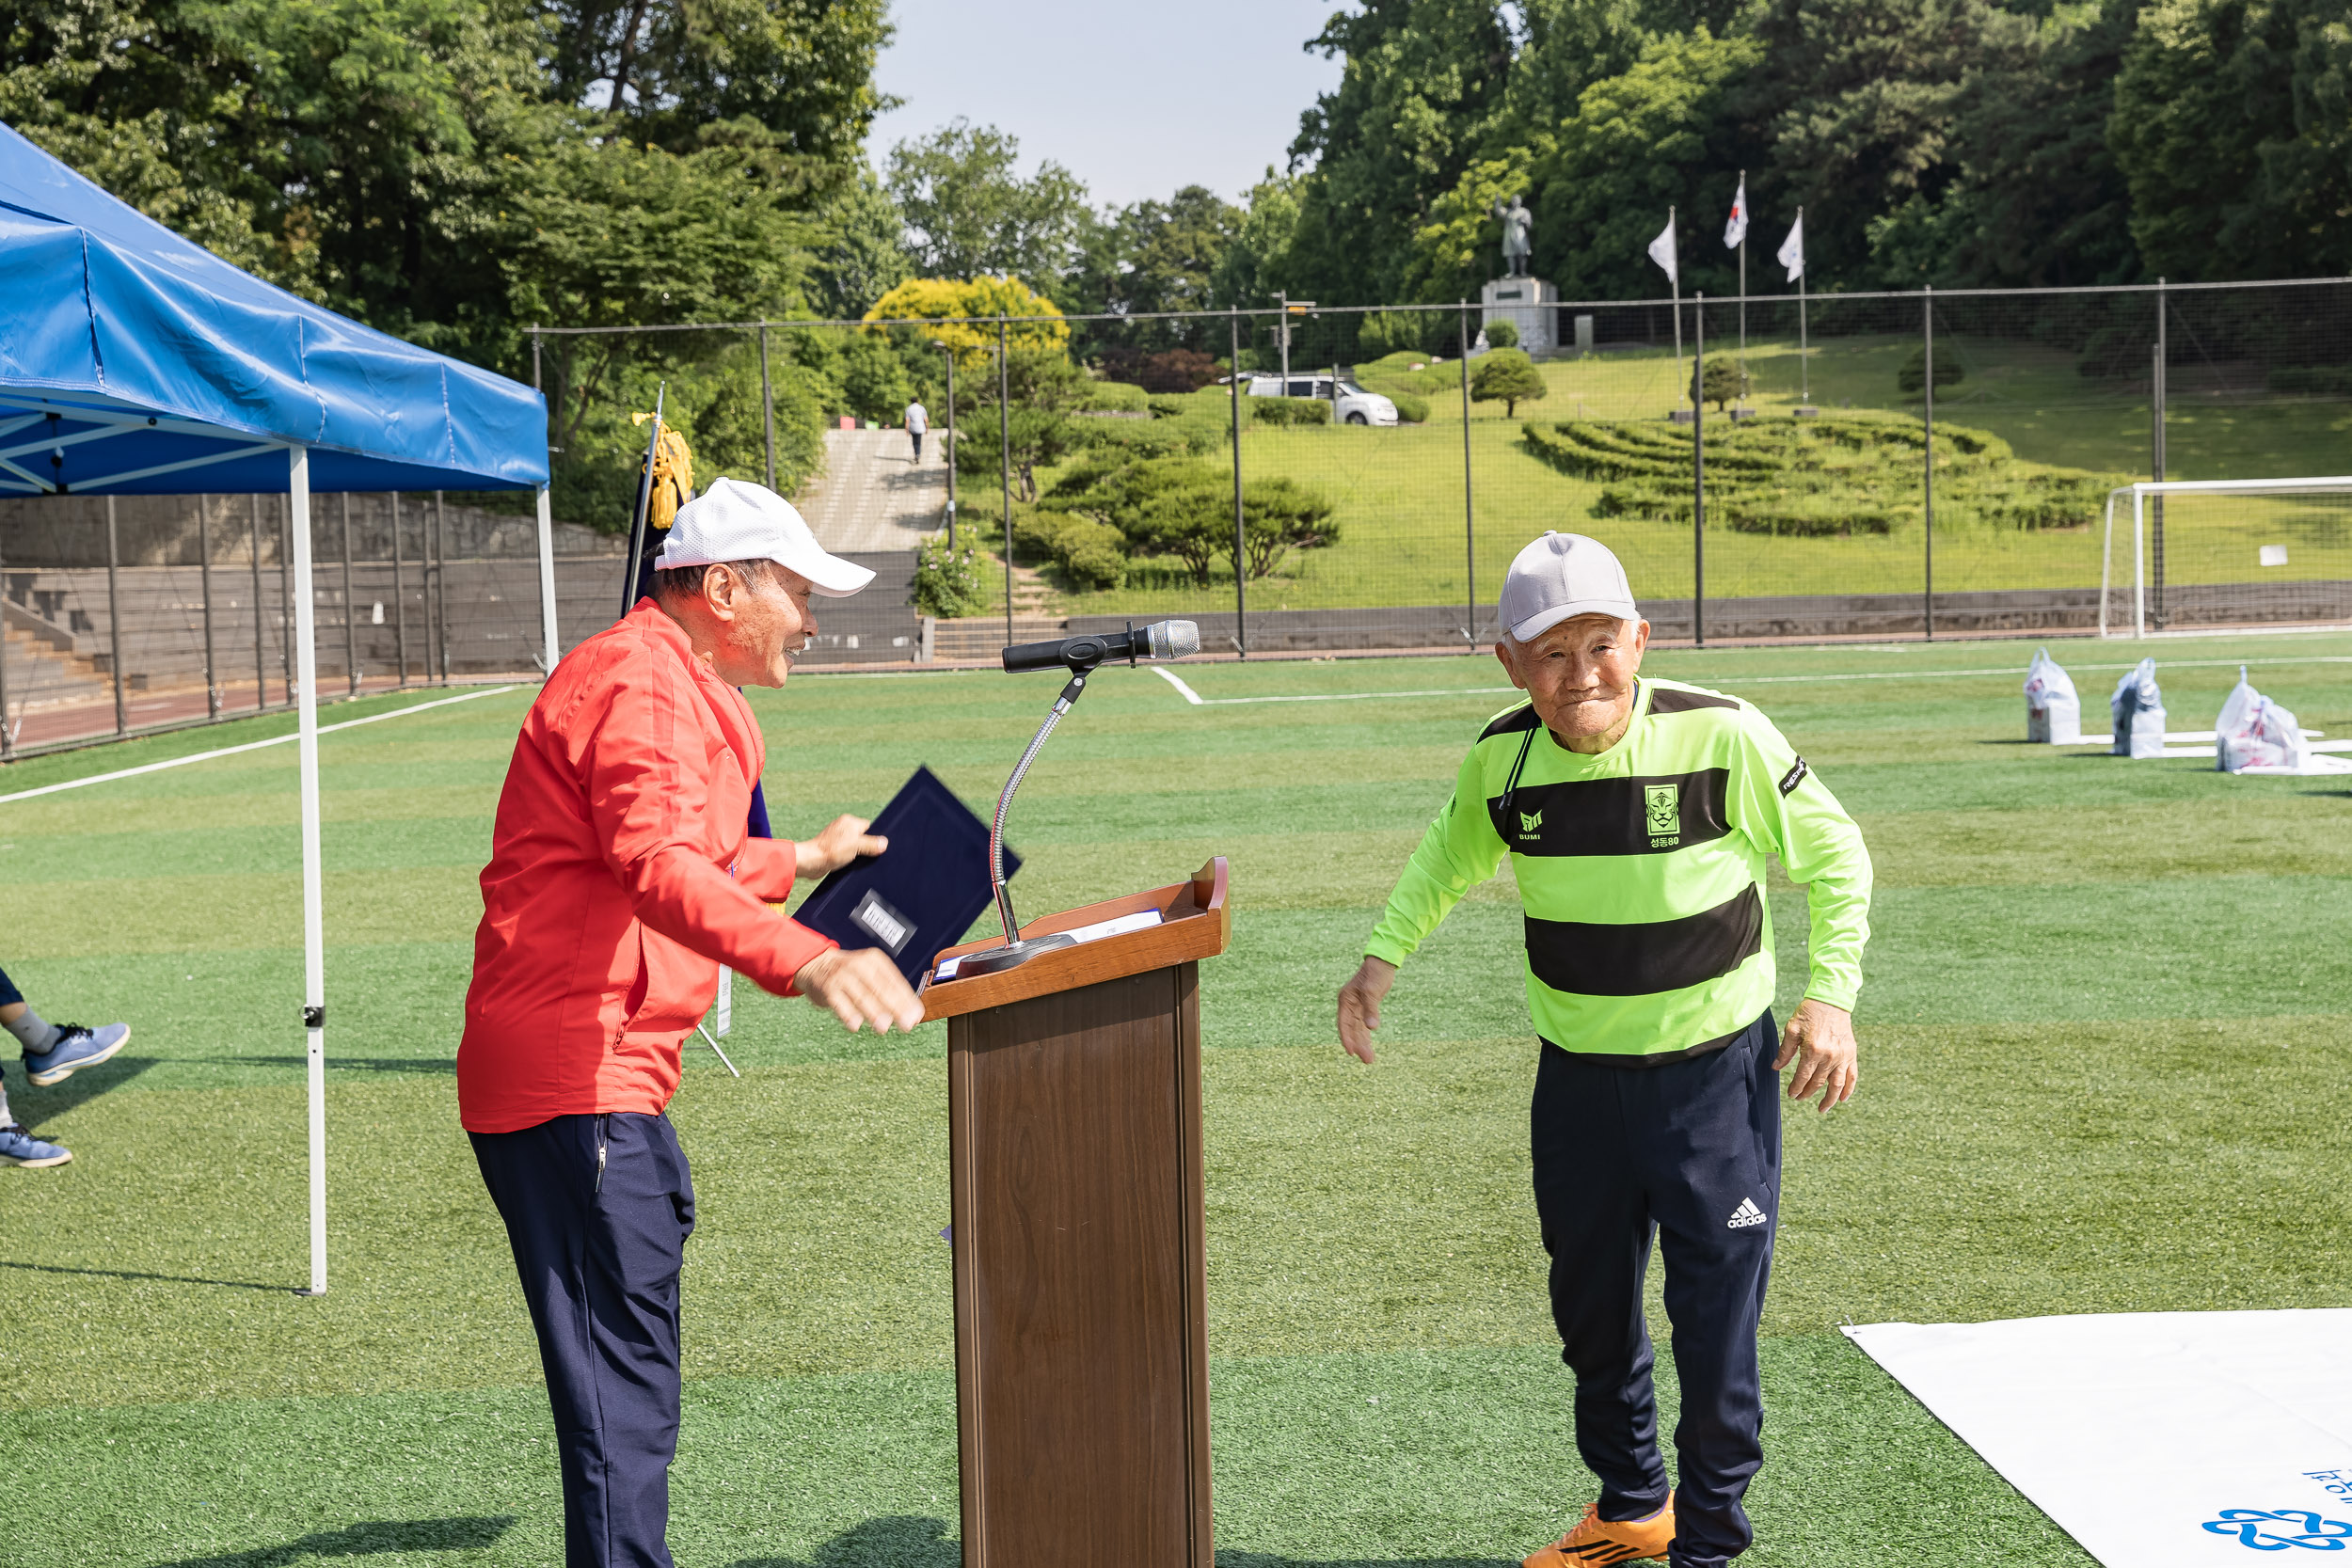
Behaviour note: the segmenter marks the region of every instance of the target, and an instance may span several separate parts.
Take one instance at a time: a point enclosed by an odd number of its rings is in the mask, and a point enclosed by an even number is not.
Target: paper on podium
[[[1147,928],[1163,923],[1162,911],[1146,910],[1070,929],[1063,934],[1081,943]],[[955,978],[961,961],[961,958],[951,958],[939,964],[934,979],[944,981]]]
[[[888,952],[910,984],[918,985],[940,951],[958,942],[993,897],[988,864],[989,827],[927,768],[919,768],[871,824],[870,832],[889,839],[889,849],[881,856],[861,858],[827,876],[793,917],[849,949],[879,947]],[[1020,859],[1008,847],[1004,854],[1008,879],[1020,867]]]

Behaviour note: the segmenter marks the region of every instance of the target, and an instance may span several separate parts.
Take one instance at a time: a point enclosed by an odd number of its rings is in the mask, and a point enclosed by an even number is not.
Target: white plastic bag
[[[2113,734],[2112,754],[2139,758],[2162,756],[2165,743],[2166,714],[2156,678],[2154,658],[2147,657],[2122,677],[2111,699]]]
[[[2029,742],[2071,745],[2080,741],[2080,700],[2072,679],[2042,647],[2034,655],[2023,687],[2026,701],[2026,737]]]
[[[2308,765],[2312,752],[2293,713],[2258,692],[2247,679],[2245,668],[2241,666],[2241,677],[2225,701],[2216,724],[2217,769],[2235,774],[2250,766],[2302,770]]]

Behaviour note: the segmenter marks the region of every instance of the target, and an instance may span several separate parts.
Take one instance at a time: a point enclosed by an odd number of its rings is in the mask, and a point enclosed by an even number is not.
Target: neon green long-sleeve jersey
[[[1527,1002],[1537,1032],[1549,1043],[1581,1053],[1664,1060],[1724,1044],[1772,1005],[1776,962],[1765,888],[1766,856],[1777,853],[1792,881],[1808,886],[1812,931],[1808,995],[1851,1011],[1859,990],[1872,872],[1858,827],[1773,725],[1745,701],[1692,686],[1642,679],[1626,736],[1603,753],[1582,754],[1560,747],[1525,702],[1493,719],[1465,757],[1454,792],[1402,873],[1365,952],[1401,966],[1471,886],[1490,877],[1508,851],[1525,911]]]

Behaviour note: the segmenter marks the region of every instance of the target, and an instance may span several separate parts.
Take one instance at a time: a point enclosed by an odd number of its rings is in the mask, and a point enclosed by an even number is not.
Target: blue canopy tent
[[[139,214],[0,124],[0,496],[152,494],[198,490],[285,493],[290,499],[299,734],[312,1294],[325,1292],[324,960],[310,493],[323,491],[533,489],[536,493],[546,668],[558,657],[545,401],[535,390],[368,328],[255,278]]]

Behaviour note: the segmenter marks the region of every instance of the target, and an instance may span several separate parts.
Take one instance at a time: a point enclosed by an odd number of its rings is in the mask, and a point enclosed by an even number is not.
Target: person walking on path
[[[1601,1491],[1574,1528],[1525,1560],[1526,1568],[1570,1568],[1663,1556],[1676,1568],[1718,1568],[1753,1543],[1742,1497],[1763,1457],[1756,1338],[1780,1208],[1780,1070],[1796,1062],[1787,1095],[1835,1108],[1859,1081],[1851,1014],[1860,987],[1872,870],[1858,828],[1765,716],[1737,697],[1638,674],[1648,634],[1617,559],[1596,539],[1549,531],[1517,555],[1502,588],[1497,656],[1527,700],[1490,721],[1464,759],[1454,792],[1400,876],[1358,971],[1338,994],[1338,1032],[1344,1049],[1370,1065],[1381,1005],[1402,965],[1470,887],[1490,877],[1507,852],[1525,910],[1525,992],[1540,1042],[1530,1119],[1534,1197],[1564,1361],[1574,1371],[1576,1441]],[[1809,893],[1812,949],[1806,995],[1774,1045],[1775,954],[1764,887],[1768,854]],[[1654,1236],[1661,1254],[1681,1399],[1676,1487],[1661,1457],[1642,1288]]]
[[[912,463],[920,466],[924,437],[928,431],[928,411],[917,399],[910,402],[904,413],[905,425],[912,441]]]
[[[781,687],[816,626],[810,596],[846,597],[870,581],[871,571],[825,553],[792,506],[766,488],[723,478],[679,510],[653,570],[650,596],[561,659],[523,722],[498,808],[456,1071],[460,1117],[508,1235],[541,1353],[558,1440],[568,1568],[667,1568],[668,1479],[680,1419],[679,1278],[696,1212],[688,1162],[664,1111],[680,1082],[682,1042],[714,1001],[723,962],[776,994],[807,996],[851,1028],[913,1028],[923,1009],[884,951],[848,951],[770,908],[803,879],[888,848],[861,819],[845,816],[802,844],[748,835],[747,817],[767,751],[740,686]]]

